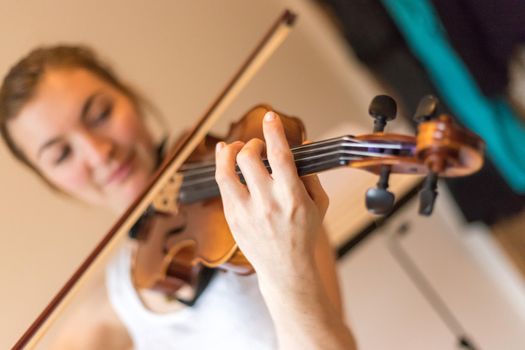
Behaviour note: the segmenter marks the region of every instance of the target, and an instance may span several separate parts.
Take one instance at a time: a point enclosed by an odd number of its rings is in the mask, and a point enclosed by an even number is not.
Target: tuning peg
[[[437,112],[437,108],[439,104],[439,100],[435,96],[431,95],[425,95],[420,101],[416,110],[415,114],[413,118],[418,123],[424,122],[436,118]]]
[[[436,190],[437,186],[438,177],[437,173],[431,171],[427,176],[423,184],[422,188],[420,192],[420,201],[419,214],[426,216],[430,216],[432,213],[435,201],[438,194]]]
[[[374,133],[383,131],[388,121],[395,119],[397,111],[397,106],[395,100],[391,97],[387,95],[376,95],[370,104],[369,108],[369,112],[370,116],[374,118]]]
[[[392,210],[394,203],[395,197],[393,193],[387,190],[390,172],[390,166],[382,166],[381,169],[378,183],[376,188],[371,188],[367,190],[366,195],[366,206],[369,212],[376,215],[384,215],[388,213]]]

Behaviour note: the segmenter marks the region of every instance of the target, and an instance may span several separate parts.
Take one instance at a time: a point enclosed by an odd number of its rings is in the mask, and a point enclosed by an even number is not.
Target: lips
[[[119,164],[113,172],[111,172],[110,176],[107,178],[106,185],[110,185],[122,183],[129,176],[133,169],[134,153],[133,151],[124,161]]]

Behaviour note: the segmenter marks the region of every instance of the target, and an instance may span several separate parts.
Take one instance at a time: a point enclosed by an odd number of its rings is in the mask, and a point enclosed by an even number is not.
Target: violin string
[[[340,150],[339,147],[333,147],[329,149],[323,149],[324,152],[310,155],[295,157],[295,162],[298,163],[308,161],[315,161],[316,159],[328,156],[347,155],[361,156],[361,158],[376,157],[388,157],[390,154],[375,152],[344,150]],[[193,186],[214,180],[215,169],[215,165],[214,163],[204,169],[200,169],[199,174],[183,172],[184,179],[182,186],[187,187]],[[267,159],[264,159],[265,166],[270,169]],[[240,176],[240,171],[237,167],[237,172]]]
[[[181,186],[178,197],[178,202],[183,203],[193,203],[193,202],[220,196],[219,188],[215,180],[214,173],[208,177],[204,178],[197,184],[191,184],[191,186]],[[318,160],[303,166],[297,166],[300,176],[304,176],[335,168],[344,166],[353,161],[366,159],[366,157],[360,156],[343,156],[334,152],[332,158],[322,157]],[[237,167],[237,174],[243,183],[244,179],[239,169]],[[271,168],[267,165],[268,172],[271,172]],[[412,158],[410,154],[408,158]],[[183,179],[183,184],[185,183]]]
[[[193,186],[193,188],[190,186],[183,188],[181,186],[181,191],[179,192],[178,201],[181,203],[190,203],[208,198],[219,196],[219,189],[214,177],[211,177],[204,183],[197,187]],[[314,163],[311,163],[306,166],[299,166],[297,171],[302,173],[301,176],[305,176],[311,174],[334,168],[338,166],[342,166],[345,165],[340,161],[362,160],[364,157],[340,157],[338,154],[336,157],[332,157],[332,159],[324,157]],[[243,182],[243,178],[241,172],[237,170],[237,174]],[[270,168],[267,164],[266,167],[270,173]]]
[[[335,138],[302,145],[291,149],[292,153],[296,155],[307,152],[323,150],[323,147],[333,147],[337,148],[344,147],[374,148],[381,149],[401,149],[407,144],[397,143],[382,143],[360,142],[349,136],[342,136],[344,137]],[[188,164],[183,167],[181,173],[185,178],[197,176],[209,172],[215,172],[215,163],[214,159],[209,161],[201,162],[194,164]]]
[[[190,186],[182,186],[179,193],[178,200],[181,203],[190,203],[213,197],[216,197],[220,195],[218,186],[213,175],[204,179],[198,184],[193,184]],[[347,156],[343,157],[336,152],[332,152],[332,158],[321,157],[314,162],[310,162],[306,165],[296,165],[300,176],[304,176],[341,166],[345,166],[349,162],[355,160],[362,160],[366,157],[358,156]],[[239,169],[237,167],[236,172],[242,183],[244,179]],[[265,165],[269,172],[272,172],[269,166],[265,161]]]
[[[345,150],[332,150],[334,151],[325,152],[320,154],[310,155],[302,157],[296,157],[294,161],[299,172],[301,173],[301,169],[307,166],[311,167],[316,165],[318,162],[322,162],[328,159],[333,161],[338,159],[346,165],[348,161],[355,160],[362,160],[366,158],[390,157],[393,154],[380,154],[372,152],[355,151]],[[188,177],[183,177],[183,182],[181,186],[184,189],[206,185],[207,182],[215,182],[215,167],[211,167],[206,173],[202,173],[198,176]],[[263,163],[271,174],[271,169],[268,160],[264,159]],[[241,175],[241,172],[237,165],[236,169],[237,175]],[[395,155],[398,156],[409,155],[411,154],[404,154],[400,153]]]
[[[302,145],[295,147],[291,149],[292,153],[297,152],[304,150],[314,149],[322,145],[330,144],[335,142],[339,142],[344,139],[350,142],[355,142],[351,136],[344,136],[342,137],[329,139],[312,143]],[[197,173],[201,171],[206,171],[210,168],[215,168],[215,160],[210,160],[193,164],[188,164],[184,165],[181,169],[185,175],[189,175],[192,176],[193,172]]]
[[[373,157],[388,157],[392,155],[388,154],[379,154],[374,152],[356,151],[347,151],[336,150],[319,154],[296,158],[295,159],[296,166],[300,167],[299,163],[304,162],[308,162],[325,159],[331,156],[336,157],[340,157],[341,155],[354,156],[359,156],[359,158],[353,158],[353,160],[366,158]],[[213,180],[214,182],[215,166],[206,174],[200,174],[203,176],[193,179],[185,178],[181,187],[190,187],[205,183]],[[271,172],[271,168],[267,159],[262,159],[263,163],[267,169]],[[241,176],[241,172],[237,165],[236,169],[236,173]]]
[[[329,147],[324,146],[327,142],[321,142],[314,144],[309,144],[297,147],[291,150],[294,153],[296,165],[300,171],[301,163],[309,162],[308,166],[313,167],[326,160],[333,162],[339,160],[343,162],[362,159],[370,157],[388,157],[392,155],[384,153],[354,150],[341,150],[341,145],[349,146],[347,143],[342,143],[340,138],[339,142]],[[194,167],[190,170],[183,171],[184,179],[181,187],[181,191],[191,188],[202,191],[207,187],[216,187],[215,178],[215,163],[211,161],[205,166]],[[396,150],[411,149],[411,147],[402,147],[408,145],[394,144],[386,144],[388,150]],[[266,168],[271,172],[270,165],[265,158],[263,162]],[[378,144],[374,143],[372,147],[381,149],[382,144]],[[242,177],[240,169],[236,167],[237,174]],[[348,156],[358,156],[353,158]],[[350,146],[356,145],[352,143]],[[335,141],[332,138],[331,142]],[[197,175],[194,171],[197,170]]]

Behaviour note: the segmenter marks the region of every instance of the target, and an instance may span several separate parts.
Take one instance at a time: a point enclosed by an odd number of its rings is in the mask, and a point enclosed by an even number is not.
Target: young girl
[[[130,256],[132,247],[118,252],[106,271],[106,293],[96,291],[82,302],[83,307],[61,332],[55,343],[55,348],[117,349],[121,348],[154,349],[188,348],[271,349],[279,345],[285,348],[350,348],[354,346],[352,338],[342,319],[341,304],[331,250],[321,224],[327,204],[326,196],[315,177],[299,180],[278,116],[268,112],[263,123],[266,144],[257,138],[246,143],[218,144],[216,153],[217,169],[216,178],[220,188],[227,220],[238,244],[258,273],[245,277],[218,272],[195,305],[190,308],[173,301],[171,305],[155,305],[156,312],[150,311],[133,288],[130,276]],[[0,91],[0,132],[11,153],[56,190],[86,202],[120,213],[143,190],[159,162],[157,146],[144,122],[144,100],[120,79],[87,48],[71,46],[40,47],[22,59],[8,72]],[[273,172],[270,176],[262,164],[259,156],[266,146]],[[234,171],[236,161],[245,176],[247,185],[240,183]]]

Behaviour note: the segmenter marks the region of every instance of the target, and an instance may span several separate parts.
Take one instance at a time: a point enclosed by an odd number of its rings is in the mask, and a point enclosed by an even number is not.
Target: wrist
[[[264,298],[274,300],[283,298],[287,299],[302,294],[319,285],[321,279],[316,265],[313,259],[306,258],[291,264],[277,264],[271,269],[257,272],[259,287]]]

